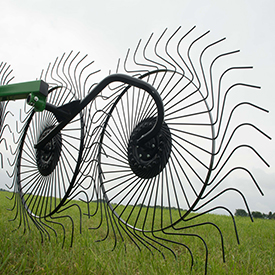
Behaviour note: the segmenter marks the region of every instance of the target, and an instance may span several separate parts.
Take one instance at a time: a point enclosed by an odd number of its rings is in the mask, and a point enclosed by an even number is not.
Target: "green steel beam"
[[[23,99],[27,99],[27,103],[35,108],[35,111],[42,111],[45,109],[46,103],[46,98],[48,94],[48,84],[42,80],[39,80],[35,81],[25,82],[19,83],[0,86],[0,101],[15,100]]]

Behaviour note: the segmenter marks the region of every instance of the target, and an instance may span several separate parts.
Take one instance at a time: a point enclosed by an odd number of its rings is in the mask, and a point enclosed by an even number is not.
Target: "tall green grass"
[[[193,237],[177,237],[176,241],[189,245],[194,255],[194,266],[190,272],[190,256],[184,247],[173,245],[173,249],[178,257],[177,261],[171,254],[166,253],[166,260],[155,251],[153,256],[147,249],[140,250],[129,240],[125,239],[125,243],[119,242],[113,252],[114,240],[111,236],[106,241],[98,242],[96,241],[105,237],[107,227],[101,227],[97,230],[88,229],[99,224],[99,217],[88,219],[84,217],[82,235],[78,231],[77,221],[73,247],[67,242],[62,250],[62,234],[58,236],[58,241],[54,236],[42,243],[39,232],[35,230],[25,232],[21,229],[15,230],[18,225],[18,221],[8,222],[14,217],[14,213],[6,210],[11,207],[12,203],[4,197],[11,194],[6,192],[0,192],[0,274],[120,274],[204,274],[205,249],[201,239]],[[236,221],[241,245],[237,244],[231,217],[220,215],[208,214],[203,216],[196,222],[212,222],[219,226],[224,237],[226,263],[223,264],[220,241],[220,236],[217,230],[211,225],[200,226],[187,231],[201,236],[205,239],[209,251],[208,274],[275,274],[275,220],[269,220],[257,219],[252,223],[249,218],[236,217]],[[71,208],[71,215],[78,219],[77,213]]]

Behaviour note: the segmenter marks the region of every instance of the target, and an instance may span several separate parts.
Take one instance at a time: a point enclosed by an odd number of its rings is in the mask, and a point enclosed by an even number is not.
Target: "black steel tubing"
[[[83,109],[108,85],[113,82],[122,82],[129,85],[142,89],[146,91],[151,95],[155,102],[157,107],[158,114],[156,122],[152,129],[141,137],[138,141],[138,143],[144,143],[154,137],[160,130],[163,122],[164,116],[164,109],[161,97],[157,91],[153,86],[146,82],[140,79],[135,78],[127,75],[121,74],[112,74],[103,79],[79,104],[67,119],[65,119],[59,123],[59,124],[34,146],[36,148],[40,148],[43,146],[51,139],[71,121],[79,112]],[[49,109],[54,112],[54,107]]]

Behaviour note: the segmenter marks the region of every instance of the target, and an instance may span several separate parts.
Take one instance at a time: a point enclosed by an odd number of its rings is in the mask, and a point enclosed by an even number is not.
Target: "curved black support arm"
[[[138,143],[145,143],[156,135],[160,130],[163,122],[164,116],[164,109],[162,100],[159,94],[155,88],[151,85],[143,80],[132,77],[127,75],[121,74],[112,74],[103,79],[83,100],[79,102],[78,106],[68,115],[66,119],[63,120],[58,124],[42,139],[33,147],[37,148],[42,147],[51,139],[62,129],[83,109],[108,85],[113,82],[122,82],[129,85],[142,89],[148,92],[152,97],[156,104],[158,114],[156,122],[153,128],[148,132],[141,137],[138,141]],[[47,108],[47,104],[45,108],[50,111],[54,112],[54,108]]]

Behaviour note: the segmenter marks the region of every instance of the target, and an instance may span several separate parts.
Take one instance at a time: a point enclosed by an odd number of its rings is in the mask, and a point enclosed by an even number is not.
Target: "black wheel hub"
[[[45,144],[45,146],[36,150],[36,160],[38,168],[40,172],[43,176],[46,176],[52,173],[58,163],[61,152],[62,142],[62,137],[60,132],[52,138],[49,142]],[[39,141],[40,140],[44,137],[52,130],[53,126],[48,126],[50,127],[45,128],[39,137]]]
[[[146,179],[152,178],[159,174],[163,169],[166,165],[168,161],[170,156],[172,143],[171,138],[171,134],[168,126],[164,121],[159,134],[147,142],[143,144],[138,144],[138,140],[141,136],[145,134],[151,129],[152,129],[156,121],[156,118],[147,118],[139,123],[135,128],[132,133],[128,145],[128,161],[130,166],[132,170],[138,177]]]

